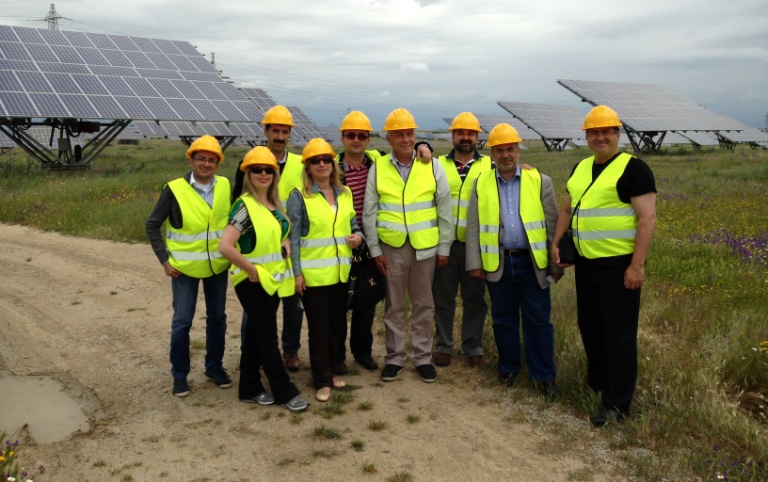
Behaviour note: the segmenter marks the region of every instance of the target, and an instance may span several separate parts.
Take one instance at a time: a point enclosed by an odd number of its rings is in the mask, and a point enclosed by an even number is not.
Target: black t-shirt
[[[630,203],[631,198],[652,192],[656,193],[655,179],[649,166],[639,158],[632,156],[627,165],[624,172],[617,182],[617,191],[620,201]],[[580,256],[577,257],[577,264],[587,264],[594,267],[627,267],[631,262],[632,254],[619,256],[591,259],[584,258]],[[619,153],[603,164],[593,163],[592,174],[593,181],[599,176],[610,163],[614,161]],[[570,178],[578,165],[578,162],[569,176]]]

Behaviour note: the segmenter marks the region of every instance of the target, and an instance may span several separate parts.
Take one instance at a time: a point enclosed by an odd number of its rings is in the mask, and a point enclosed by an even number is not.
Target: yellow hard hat
[[[217,155],[219,159],[219,162],[223,162],[224,156],[220,145],[215,137],[208,135],[204,135],[192,142],[192,143],[186,152],[186,157],[191,160],[195,152],[200,151],[206,151],[211,152]]]
[[[294,127],[292,115],[286,107],[281,105],[276,105],[271,108],[265,113],[260,125],[280,124]]]
[[[410,112],[402,108],[398,108],[391,112],[386,118],[384,126],[384,131],[399,130],[414,129],[418,128],[413,117]]]
[[[257,146],[252,149],[246,154],[240,167],[240,171],[247,172],[253,165],[264,165],[272,167],[277,171],[279,168],[275,156],[266,146]]]
[[[305,146],[302,153],[302,164],[305,164],[307,160],[320,155],[324,155],[336,156],[330,144],[322,138],[313,138]]]
[[[490,147],[503,144],[523,142],[517,131],[510,125],[506,123],[502,123],[497,125],[490,131],[486,145]]]
[[[479,133],[482,132],[479,120],[476,117],[476,116],[469,112],[462,112],[454,118],[448,131],[452,131],[460,129],[467,130],[471,130],[475,131]]]
[[[604,105],[600,105],[593,108],[587,115],[584,120],[582,130],[607,127],[621,127],[622,124],[617,113],[609,107]]]
[[[351,130],[356,130],[373,131],[370,121],[366,115],[359,111],[350,111],[344,118],[339,129],[340,131]]]

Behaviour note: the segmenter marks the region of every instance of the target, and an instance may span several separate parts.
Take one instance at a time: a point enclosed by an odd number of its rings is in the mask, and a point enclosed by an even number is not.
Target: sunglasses
[[[270,175],[274,174],[275,170],[271,167],[262,167],[258,166],[250,169],[250,172],[256,174],[266,173],[266,174]]]
[[[333,163],[334,159],[330,157],[323,157],[319,158],[314,158],[309,160],[310,165],[319,165],[320,163],[329,164]]]
[[[355,140],[356,138],[361,141],[367,140],[369,138],[369,134],[365,133],[358,133],[348,132],[344,134],[344,137],[349,140]]]

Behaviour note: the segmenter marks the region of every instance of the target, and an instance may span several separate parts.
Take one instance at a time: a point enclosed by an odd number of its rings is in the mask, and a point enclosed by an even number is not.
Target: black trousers
[[[575,275],[579,326],[588,364],[587,383],[595,392],[602,391],[602,400],[605,408],[615,408],[628,416],[637,378],[637,337],[641,289],[629,290],[624,287],[624,274],[626,267],[595,267],[588,264],[576,264]]]
[[[346,307],[347,283],[338,283],[333,285],[316,287],[307,287],[302,298],[302,302],[307,319],[310,360],[313,381],[315,388],[332,387],[333,383],[333,365],[336,360],[339,349],[344,343],[342,336],[346,322]]]
[[[280,298],[276,295],[269,295],[262,287],[261,283],[244,280],[235,287],[236,294],[248,318],[245,328],[241,351],[240,368],[239,399],[250,399],[265,391],[260,374],[260,368],[264,368],[275,402],[279,404],[286,403],[300,393],[291,380],[284,366],[278,347],[277,322],[276,314]]]

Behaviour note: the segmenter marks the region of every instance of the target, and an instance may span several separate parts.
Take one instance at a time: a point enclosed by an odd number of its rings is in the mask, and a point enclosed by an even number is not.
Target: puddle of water
[[[63,391],[63,385],[53,377],[43,376],[16,376],[0,371],[0,431],[4,430],[10,435],[26,423],[31,436],[39,443],[51,443],[64,440],[77,430],[87,430],[90,426],[79,405]]]

